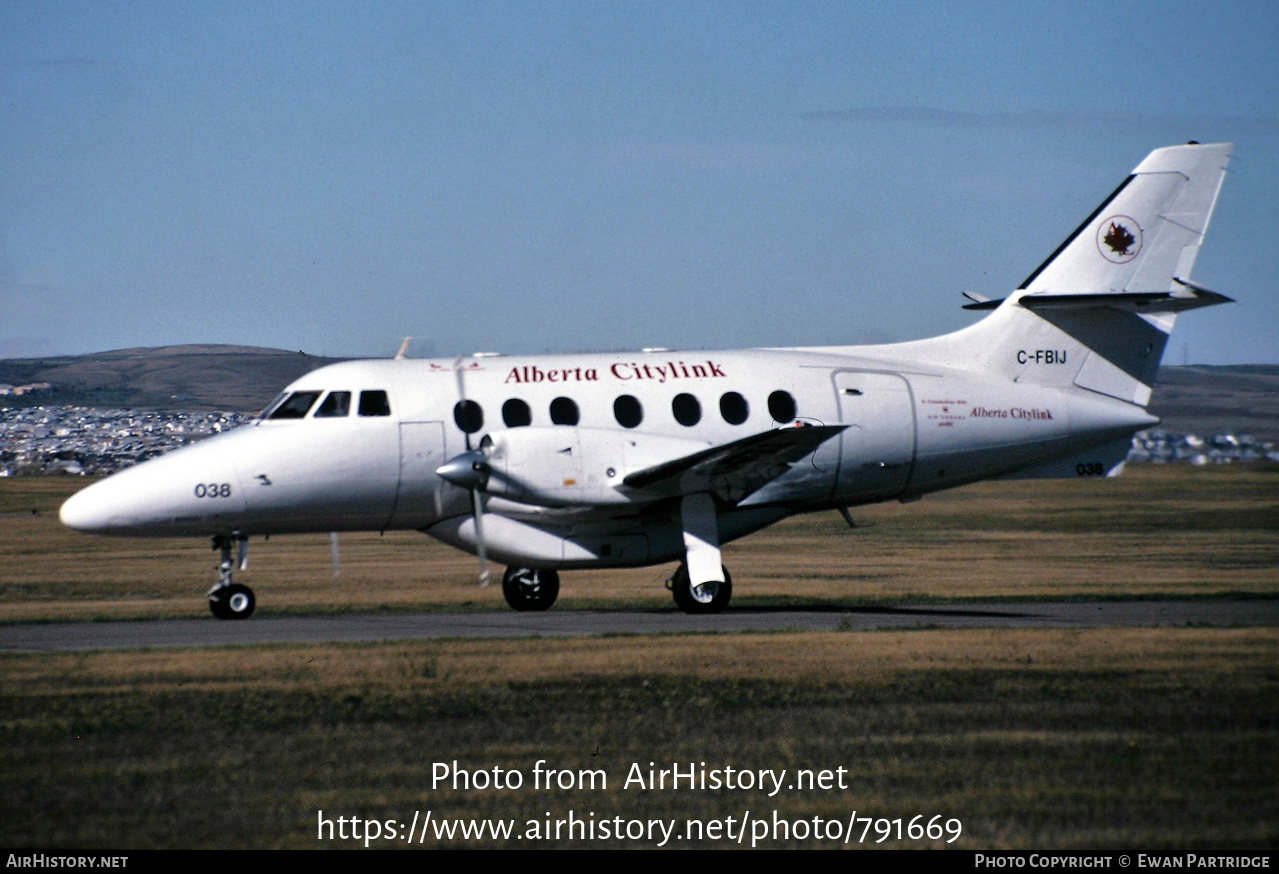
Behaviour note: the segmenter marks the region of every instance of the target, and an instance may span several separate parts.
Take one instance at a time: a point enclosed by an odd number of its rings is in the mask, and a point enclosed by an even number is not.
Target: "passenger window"
[[[551,420],[554,424],[572,426],[577,425],[580,419],[580,414],[578,406],[572,399],[565,397],[557,397],[551,403],[549,409]]]
[[[695,425],[700,421],[701,415],[700,403],[694,395],[686,393],[682,393],[675,396],[672,402],[672,411],[675,418],[679,423],[687,427]]]
[[[370,390],[360,392],[359,409],[359,416],[390,416],[391,412],[387,392],[380,390]]]
[[[342,417],[348,416],[350,408],[351,392],[345,391],[335,391],[328,394],[317,409],[314,415],[315,418]]]
[[[614,412],[617,422],[625,428],[635,428],[642,422],[643,416],[642,406],[637,398],[629,395],[621,395],[614,401]]]
[[[519,399],[510,399],[503,404],[502,411],[503,421],[508,428],[522,427],[531,425],[531,411],[527,403]]]
[[[473,400],[458,401],[454,408],[454,416],[455,422],[460,429],[469,434],[477,432],[483,428],[484,418],[482,408]]]
[[[295,392],[282,403],[278,405],[270,415],[270,419],[299,419],[305,416],[319,396],[321,392]]]
[[[719,404],[722,417],[728,424],[739,425],[746,421],[749,415],[749,406],[745,398],[737,392],[728,392],[721,396]]]
[[[787,423],[793,421],[796,417],[797,412],[795,400],[788,392],[781,390],[772,392],[768,399],[768,407],[770,414],[774,420],[780,423]]]

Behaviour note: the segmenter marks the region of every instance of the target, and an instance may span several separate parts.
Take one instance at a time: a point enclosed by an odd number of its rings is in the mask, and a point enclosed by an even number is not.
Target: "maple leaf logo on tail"
[[[1129,255],[1129,249],[1136,241],[1134,236],[1123,226],[1112,222],[1107,233],[1103,239],[1105,243],[1112,251],[1121,255]]]
[[[1097,243],[1100,253],[1109,261],[1120,264],[1127,263],[1134,259],[1141,249],[1141,227],[1132,219],[1126,216],[1115,216],[1103,221],[1098,228]]]

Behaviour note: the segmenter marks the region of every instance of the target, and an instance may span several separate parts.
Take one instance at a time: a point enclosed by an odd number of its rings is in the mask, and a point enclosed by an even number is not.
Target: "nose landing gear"
[[[207,594],[211,612],[217,619],[246,619],[253,613],[256,603],[253,591],[247,586],[233,582],[233,569],[237,564],[241,571],[248,567],[248,539],[237,532],[234,536],[239,548],[238,560],[233,564],[231,548],[232,537],[221,535],[213,537],[212,548],[220,551],[219,580]]]

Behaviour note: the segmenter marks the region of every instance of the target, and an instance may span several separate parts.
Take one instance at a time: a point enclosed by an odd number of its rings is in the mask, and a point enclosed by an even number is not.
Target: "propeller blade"
[[[472,449],[471,434],[468,429],[464,435],[466,452],[452,459],[436,470],[437,474],[447,481],[470,491],[476,536],[476,553],[480,566],[480,587],[487,587],[490,581],[483,527],[483,513],[481,489],[486,485],[491,469],[487,461],[487,451],[492,445],[491,438],[483,437],[478,448]],[[466,395],[462,363],[461,357],[453,363],[458,387],[459,403],[466,401]]]
[[[483,522],[482,497],[481,492],[477,489],[471,491],[473,516],[475,524],[477,552],[480,568],[480,584],[482,588],[488,586],[490,581],[486,550],[486,545],[483,530]]]
[[[340,566],[339,535],[337,531],[330,532],[331,561],[333,577],[337,579],[340,575]]]

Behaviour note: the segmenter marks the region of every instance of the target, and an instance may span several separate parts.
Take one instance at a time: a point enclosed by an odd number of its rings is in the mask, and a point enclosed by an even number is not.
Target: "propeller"
[[[468,445],[468,451],[451,459],[436,470],[437,475],[448,482],[470,491],[473,517],[476,529],[477,555],[480,562],[480,580],[482,587],[489,584],[489,573],[483,527],[482,493],[493,470],[487,459],[493,443],[488,434],[482,438],[478,448],[469,449],[470,437],[469,433],[466,438]]]
[[[479,449],[472,449],[471,434],[483,427],[482,413],[477,406],[478,421],[470,422],[457,421],[464,433],[466,453],[451,460],[437,470],[437,474],[446,480],[469,490],[476,535],[476,554],[480,565],[479,580],[481,587],[487,587],[490,581],[486,545],[483,530],[483,498],[481,490],[487,481],[488,465],[485,450],[492,443],[487,436],[482,439]],[[459,408],[455,412],[455,419],[460,419],[458,412],[467,401],[464,379],[463,359],[458,358],[454,366],[458,384]]]
[[[438,476],[457,486],[472,491],[482,491],[487,485],[492,469],[488,462],[488,457],[492,444],[491,438],[486,435],[481,441],[479,448],[472,449],[451,459],[435,470]]]
[[[491,438],[486,435],[481,439],[479,448],[469,450],[470,434],[466,438],[469,451],[451,460],[436,471],[444,479],[470,491],[473,517],[476,531],[477,556],[480,564],[480,583],[482,587],[489,585],[489,570],[487,561],[486,544],[483,528],[483,492],[491,472],[487,459],[487,451],[492,445]]]

